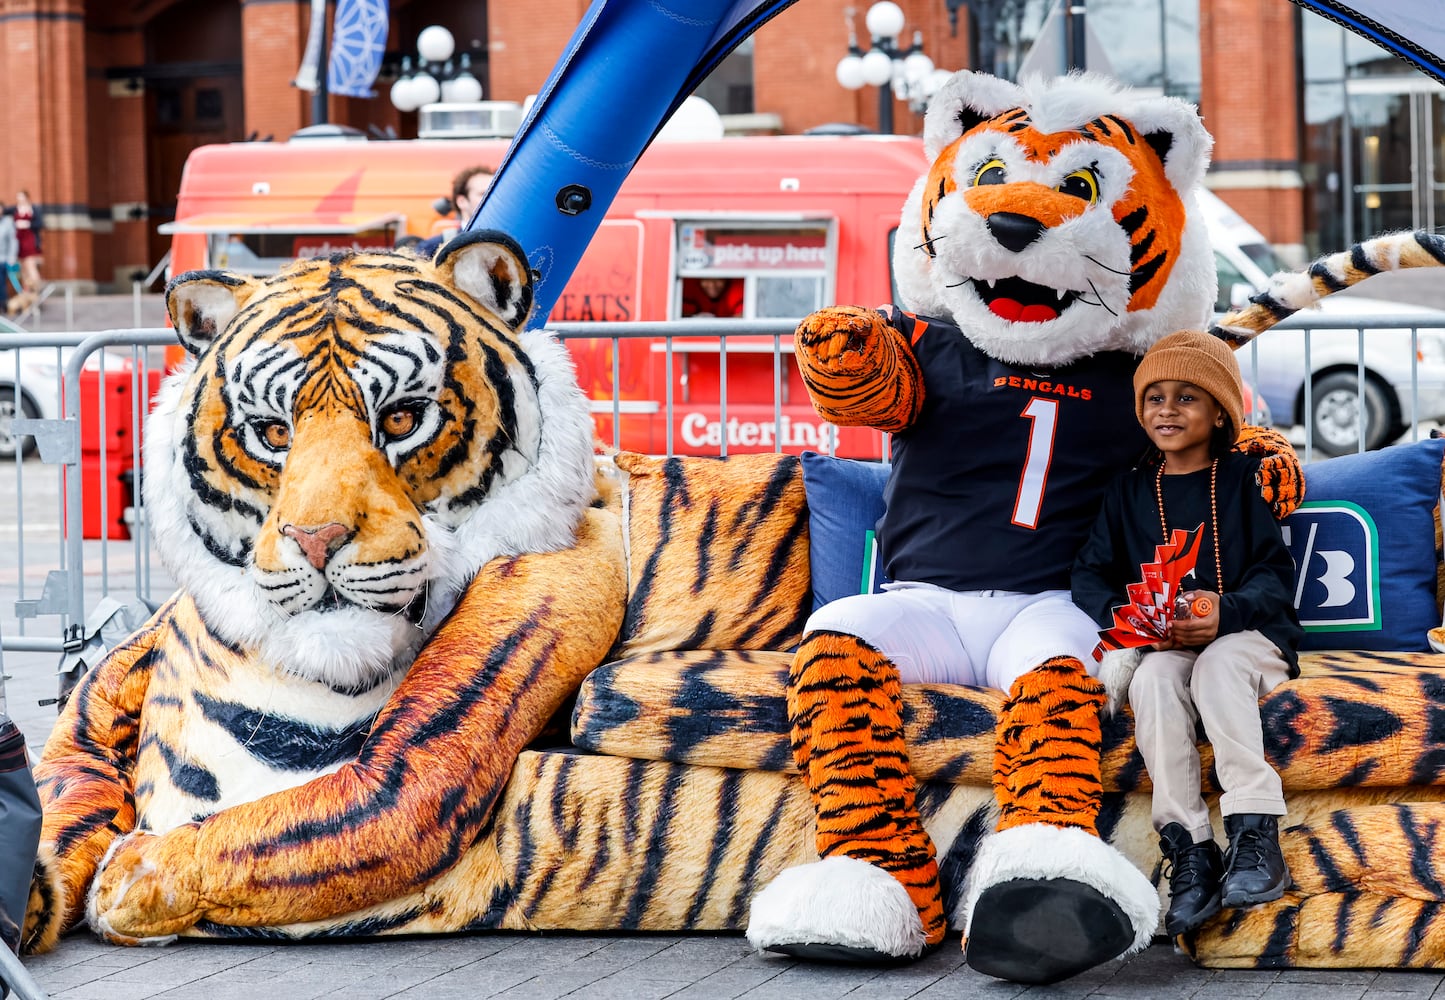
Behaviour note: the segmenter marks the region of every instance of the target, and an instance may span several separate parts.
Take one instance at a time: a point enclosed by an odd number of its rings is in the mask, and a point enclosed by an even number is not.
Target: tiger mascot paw
[[[86,923],[98,936],[111,943],[126,945],[160,945],[172,943],[178,934],[192,927],[202,916],[199,892],[200,877],[190,848],[195,842],[196,826],[181,826],[162,837],[140,831],[116,839],[102,860],[86,901]]]
[[[1079,829],[1036,823],[1009,828],[983,839],[971,868],[954,924],[964,927],[966,962],[978,972],[1010,982],[1046,984],[1061,981],[1107,961],[1143,950],[1150,943],[1159,921],[1159,897],[1153,885],[1128,859],[1096,836]]]
[[[865,362],[883,335],[883,329],[887,324],[879,311],[853,306],[841,305],[818,310],[803,319],[794,335],[796,343],[815,363],[846,368],[856,368]]]
[[[929,947],[916,905],[898,879],[874,865],[841,855],[784,870],[753,899],[747,931],[748,941],[757,949],[806,959],[855,963],[889,962],[920,957]]]

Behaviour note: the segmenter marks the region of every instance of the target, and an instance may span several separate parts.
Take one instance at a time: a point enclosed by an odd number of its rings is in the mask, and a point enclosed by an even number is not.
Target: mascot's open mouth
[[[1055,319],[1080,296],[1076,291],[1054,289],[1016,277],[993,280],[971,279],[976,293],[991,312],[1003,319],[1012,322],[1045,322]]]

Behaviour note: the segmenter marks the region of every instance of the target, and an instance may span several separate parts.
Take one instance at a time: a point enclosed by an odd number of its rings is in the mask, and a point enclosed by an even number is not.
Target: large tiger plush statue
[[[496,856],[474,849],[522,748],[536,736],[614,641],[624,612],[625,576],[616,516],[597,504],[591,418],[564,348],[542,332],[523,332],[532,304],[531,273],[519,246],[499,233],[470,233],[450,243],[433,262],[391,253],[350,252],[297,263],[264,281],[212,270],[182,274],[166,290],[170,320],[194,360],[167,381],[146,429],[144,493],[155,545],[181,590],[80,684],[62,713],[35,771],[45,805],[43,842],[27,919],[27,948],[42,951],[82,918],[108,940],[139,944],[217,928],[298,926],[352,933],[464,927],[488,911]]]
[[[1092,658],[1096,628],[1069,600],[1068,571],[1110,479],[1142,456],[1148,443],[1134,416],[1131,379],[1141,353],[1169,331],[1204,328],[1215,292],[1213,256],[1194,199],[1213,144],[1193,107],[1174,98],[1144,97],[1088,74],[1015,84],[967,71],[954,76],[929,104],[923,139],[932,164],[905,204],[893,260],[905,311],[834,307],[809,316],[796,333],[796,356],[818,413],[836,424],[869,426],[893,433],[893,461],[879,533],[890,584],[883,593],[844,598],[813,613],[793,662],[787,690],[793,752],[813,795],[819,861],[783,871],[752,903],[749,937],[757,947],[802,956],[872,960],[914,957],[939,943],[949,922],[964,931],[967,962],[986,975],[1022,982],[1052,982],[1147,945],[1158,926],[1158,896],[1147,878],[1099,835],[1101,722],[1107,692]],[[999,806],[998,829],[977,848],[957,913],[945,914],[934,847],[920,820],[904,734],[900,683],[941,681],[989,687],[1009,693],[996,730],[993,783]],[[1267,431],[1243,445],[1261,455],[1261,489],[1282,517],[1297,503],[1298,464],[1284,439]]]

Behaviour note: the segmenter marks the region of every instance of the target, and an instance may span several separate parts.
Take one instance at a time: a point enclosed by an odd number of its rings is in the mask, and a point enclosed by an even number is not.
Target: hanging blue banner
[[[337,0],[328,68],[328,89],[333,94],[352,97],[374,97],[372,86],[378,73],[387,41],[389,20],[387,0]]]

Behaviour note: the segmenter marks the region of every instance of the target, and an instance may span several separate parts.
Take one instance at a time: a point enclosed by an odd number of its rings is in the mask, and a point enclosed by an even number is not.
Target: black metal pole
[[[894,130],[893,109],[893,96],[890,82],[879,87],[879,130],[881,134],[892,134]]]
[[[1067,69],[1072,70],[1083,70],[1087,69],[1085,23],[1085,0],[1067,0],[1066,15],[1066,37]]]
[[[320,53],[317,65],[317,79],[312,101],[312,114],[313,124],[324,124],[329,122],[328,103],[328,82],[329,52],[327,23],[324,12],[321,23]]]

